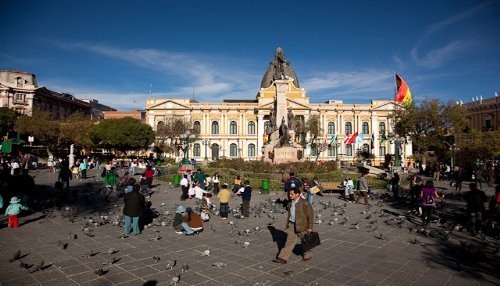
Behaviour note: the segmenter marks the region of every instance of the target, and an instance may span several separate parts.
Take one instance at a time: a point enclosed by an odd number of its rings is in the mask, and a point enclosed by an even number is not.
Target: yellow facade
[[[201,161],[205,159],[216,160],[222,157],[231,158],[242,158],[246,160],[262,160],[262,152],[265,141],[265,127],[269,120],[270,113],[273,109],[277,92],[275,84],[268,87],[259,89],[255,100],[233,100],[221,102],[200,102],[186,98],[147,98],[146,103],[146,122],[156,130],[158,123],[172,116],[181,116],[200,126],[200,134],[198,139],[189,150],[189,157]],[[329,144],[333,135],[338,134],[337,147],[330,145],[319,155],[318,160],[337,160],[351,162],[355,160],[357,148],[367,148],[375,157],[374,164],[378,165],[384,161],[385,154],[395,154],[395,144],[388,140],[381,143],[382,134],[386,136],[392,132],[389,116],[399,105],[391,100],[373,100],[369,103],[363,104],[347,104],[339,100],[333,100],[323,103],[311,103],[305,89],[295,87],[291,79],[286,87],[286,100],[287,110],[292,110],[295,117],[302,117],[306,122],[312,115],[318,115],[324,136],[323,143]],[[352,133],[365,133],[361,144],[346,145],[342,143],[350,124]],[[411,141],[402,146],[402,153],[403,161],[412,154]],[[309,144],[304,150],[305,160],[316,160],[316,155],[312,154]],[[172,155],[178,160],[182,159],[183,154]],[[372,133],[374,138],[374,148],[371,149]]]

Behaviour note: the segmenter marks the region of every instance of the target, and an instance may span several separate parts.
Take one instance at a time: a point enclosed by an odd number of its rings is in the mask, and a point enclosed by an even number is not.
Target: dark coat
[[[477,189],[469,191],[465,195],[465,199],[467,203],[467,211],[471,213],[482,212],[484,212],[485,208],[484,209],[484,204],[488,199],[484,191],[483,191]]]
[[[136,191],[133,191],[126,194],[125,195],[124,200],[125,204],[123,212],[123,214],[132,217],[136,217],[141,215],[143,211],[145,204],[145,199],[143,195]]]

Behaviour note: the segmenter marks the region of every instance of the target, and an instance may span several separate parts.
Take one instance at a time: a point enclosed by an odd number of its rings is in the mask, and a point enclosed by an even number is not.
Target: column
[[[371,121],[373,138],[374,138],[374,147],[371,153],[375,155],[375,160],[378,156],[379,157],[383,154],[379,154],[380,150],[379,145],[380,140],[379,139],[380,135],[379,134],[379,129],[378,116],[374,114],[372,114]]]
[[[262,148],[264,144],[263,140],[264,130],[264,114],[259,111],[257,115],[257,137],[256,152],[256,156],[258,159],[262,158]]]

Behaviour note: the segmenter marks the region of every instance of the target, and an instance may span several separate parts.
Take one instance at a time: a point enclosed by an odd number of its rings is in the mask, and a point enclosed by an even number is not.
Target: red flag
[[[344,140],[344,144],[348,144],[349,141],[351,137],[349,134],[350,133],[347,133]]]
[[[348,144],[353,144],[358,136],[358,132],[355,132],[350,138],[347,144],[350,145]]]

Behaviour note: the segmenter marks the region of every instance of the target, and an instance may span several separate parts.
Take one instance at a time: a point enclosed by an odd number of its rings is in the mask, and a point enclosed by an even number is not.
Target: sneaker
[[[181,231],[175,231],[176,234],[183,234],[183,232]]]

